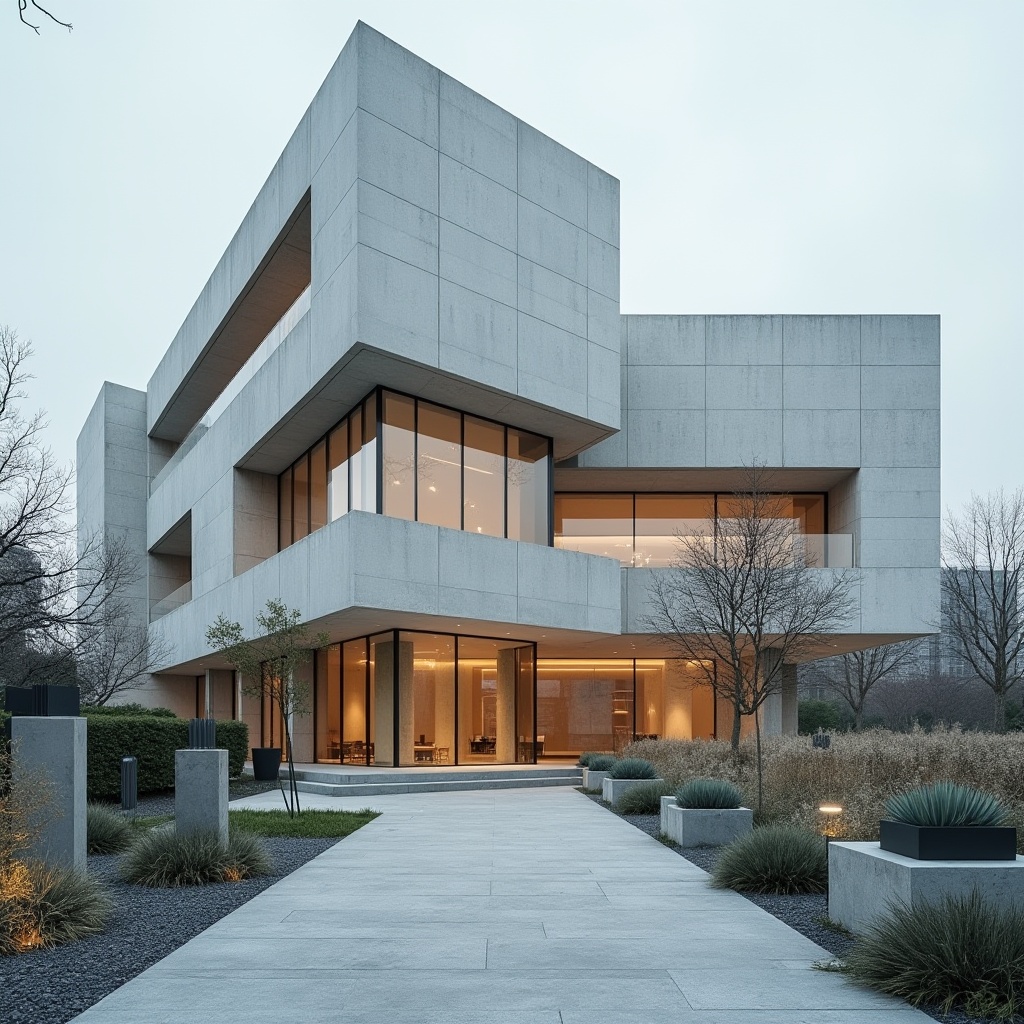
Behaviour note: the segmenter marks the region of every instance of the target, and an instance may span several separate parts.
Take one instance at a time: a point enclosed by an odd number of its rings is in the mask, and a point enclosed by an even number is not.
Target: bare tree
[[[167,661],[172,653],[172,645],[162,637],[151,637],[148,628],[134,617],[123,601],[115,600],[106,605],[95,623],[83,631],[83,641],[78,650],[75,666],[77,682],[81,689],[82,703],[101,707],[117,695],[134,687],[154,666]]]
[[[40,26],[32,23],[26,19],[25,14],[29,7],[39,12],[47,18],[59,26],[67,28],[70,33],[74,26],[70,23],[61,21],[50,12],[44,8],[35,0],[17,0],[19,16],[21,23],[34,30],[38,36],[40,33]]]
[[[27,664],[35,653],[52,664],[62,659],[74,661],[112,603],[121,599],[125,589],[139,579],[139,568],[123,537],[89,538],[80,544],[76,535],[70,491],[73,475],[70,467],[60,465],[42,437],[47,423],[41,411],[27,416],[22,411],[31,347],[9,328],[0,326],[0,652],[25,654]]]
[[[290,609],[280,600],[267,600],[265,612],[256,615],[260,635],[252,639],[246,639],[242,626],[219,615],[206,632],[207,641],[213,650],[222,654],[231,666],[241,672],[245,680],[242,692],[261,701],[268,700],[280,712],[289,767],[290,799],[285,800],[290,816],[300,812],[298,792],[296,785],[291,728],[293,716],[310,713],[309,686],[295,678],[295,670],[310,660],[314,650],[327,646],[330,637],[325,633],[311,634],[302,622],[300,610]]]
[[[941,576],[943,611],[943,638],[949,655],[965,659],[974,673],[994,694],[993,728],[1002,733],[1006,728],[1006,701],[1008,693],[1024,674],[1024,614],[1020,601],[1024,575],[1024,488],[1008,494],[1001,490],[983,497],[973,495],[960,515],[949,513],[943,532],[943,570]]]
[[[922,641],[915,639],[854,652],[826,659],[811,666],[812,675],[849,706],[853,715],[853,727],[860,730],[863,726],[864,708],[870,694],[881,681],[903,675],[917,662]]]
[[[748,470],[745,488],[736,493],[720,518],[710,511],[706,526],[677,536],[677,553],[669,569],[652,573],[648,626],[682,657],[699,668],[704,682],[733,708],[731,747],[738,749],[743,716],[754,718],[757,752],[759,806],[762,793],[761,731],[758,712],[768,698],[780,689],[783,663],[799,661],[821,647],[824,635],[840,630],[852,616],[851,589],[854,581],[851,572],[817,569],[781,494],[772,493],[769,473],[756,464]]]

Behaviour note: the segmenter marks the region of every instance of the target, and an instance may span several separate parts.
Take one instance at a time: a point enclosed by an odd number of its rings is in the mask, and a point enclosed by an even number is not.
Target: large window
[[[710,535],[709,525],[716,519],[723,521],[736,514],[737,498],[731,494],[560,493],[555,495],[554,543],[557,547],[617,558],[623,566],[660,567],[671,565],[676,557],[679,537]],[[852,536],[827,534],[826,515],[827,495],[823,494],[777,495],[771,502],[772,514],[791,520],[794,534],[801,538],[800,552],[812,565],[842,567],[853,565]]]
[[[535,646],[529,642],[406,631],[390,631],[330,646],[316,653],[314,682],[315,758],[324,762],[403,766],[449,764],[530,763],[543,754],[542,739],[536,736],[534,709]]]
[[[351,510],[362,510],[477,533],[549,545],[552,466],[551,439],[385,389],[378,389],[279,477],[279,546],[281,550]]]

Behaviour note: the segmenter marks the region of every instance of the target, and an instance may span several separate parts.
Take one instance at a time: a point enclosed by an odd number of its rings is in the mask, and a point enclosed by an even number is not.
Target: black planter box
[[[278,780],[282,756],[282,748],[252,748],[253,776],[255,781],[274,781]]]
[[[880,823],[880,845],[883,850],[919,860],[1014,861],[1016,856],[1016,829],[1012,827],[953,827],[919,826],[883,819]]]

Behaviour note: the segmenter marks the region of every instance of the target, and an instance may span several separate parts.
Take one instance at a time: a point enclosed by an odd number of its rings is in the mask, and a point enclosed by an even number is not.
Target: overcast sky
[[[1024,483],[1024,3],[1019,0],[799,2],[729,0],[482,2],[343,2],[336,0],[52,0],[44,6],[75,24],[72,34],[44,21],[40,37],[17,23],[16,0],[0,0],[0,81],[3,97],[0,206],[0,317],[36,347],[31,403],[49,410],[51,443],[63,458],[72,459],[78,432],[104,378],[142,389],[358,19],[363,20],[621,179],[622,312],[695,313],[939,313],[942,317],[943,502],[958,506],[971,492]]]

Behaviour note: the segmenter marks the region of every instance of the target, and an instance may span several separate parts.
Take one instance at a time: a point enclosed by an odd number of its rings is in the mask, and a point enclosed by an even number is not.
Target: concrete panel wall
[[[167,640],[172,649],[169,666],[208,655],[204,632],[221,612],[252,634],[256,616],[268,598],[278,597],[310,621],[357,609],[379,609],[385,618],[390,612],[415,612],[457,619],[492,617],[496,626],[531,625],[617,634],[621,619],[619,603],[620,568],[610,559],[497,538],[486,537],[368,513],[352,512],[250,569],[215,586],[196,590],[193,600],[156,621],[149,629]]]

